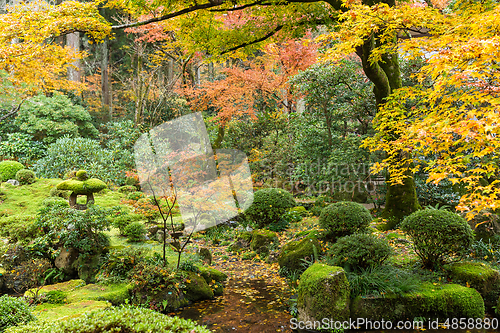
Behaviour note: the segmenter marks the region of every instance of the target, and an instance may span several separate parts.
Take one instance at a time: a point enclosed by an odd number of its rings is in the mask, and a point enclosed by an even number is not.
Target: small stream
[[[239,332],[260,333],[283,332],[293,332],[290,328],[290,323],[291,315],[285,311],[289,310],[287,304],[282,300],[286,300],[290,297],[284,291],[276,290],[274,286],[269,284],[263,279],[253,279],[251,280],[230,280],[226,286],[223,296],[217,297],[212,300],[198,302],[175,313],[177,316],[195,321],[199,324],[205,326],[213,332]]]

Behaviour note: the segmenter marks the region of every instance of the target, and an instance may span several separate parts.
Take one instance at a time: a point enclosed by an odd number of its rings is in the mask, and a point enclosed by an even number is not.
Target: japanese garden
[[[14,1],[0,2],[0,333],[35,332],[167,332],[190,333],[227,332],[419,332],[424,331],[493,332],[500,331],[500,168],[498,156],[500,121],[500,5],[494,0],[357,0],[269,0],[164,0]]]

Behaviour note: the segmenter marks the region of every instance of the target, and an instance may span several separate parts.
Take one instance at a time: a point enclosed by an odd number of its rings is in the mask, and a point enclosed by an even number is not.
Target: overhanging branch
[[[111,29],[114,30],[129,28],[141,26],[170,19],[179,16],[202,9],[206,9],[218,6],[223,4],[224,0],[218,0],[216,1],[211,1],[208,3],[193,6],[162,16],[154,18],[148,19],[148,20],[125,24],[112,26]]]
[[[18,114],[17,113],[24,102],[25,100],[23,99],[19,105],[13,107],[10,112],[9,112],[5,115],[1,117],[0,118],[0,122],[1,122],[7,118],[16,114]]]
[[[228,49],[222,52],[221,51],[221,55],[232,52],[245,47],[248,46],[261,42],[271,37],[281,30],[284,26],[282,25],[278,25],[277,27],[262,37],[239,45]]]

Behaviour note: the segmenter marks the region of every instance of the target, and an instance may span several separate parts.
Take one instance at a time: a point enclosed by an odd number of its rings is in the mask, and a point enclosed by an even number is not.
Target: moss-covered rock
[[[418,291],[401,295],[385,295],[382,297],[367,297],[359,296],[351,301],[351,318],[364,318],[372,320],[399,320],[412,319],[417,317],[436,318],[483,318],[485,314],[485,308],[483,300],[481,296],[475,289],[466,287],[456,284],[439,284],[425,283],[420,287]]]
[[[87,205],[94,203],[94,198],[93,194],[103,190],[107,188],[107,185],[103,181],[94,178],[88,179],[87,172],[84,170],[80,170],[76,173],[76,177],[66,180],[58,184],[56,187],[57,190],[62,190],[71,191],[71,195],[69,197],[69,205],[74,208],[86,209],[86,206],[79,207],[76,202],[77,202],[77,195],[87,195]]]
[[[304,271],[303,263],[303,259],[313,259],[314,255],[321,253],[321,246],[319,242],[315,237],[311,236],[306,237],[298,240],[294,240],[289,242],[283,246],[280,253],[278,257],[278,262],[282,271],[285,270],[288,272],[300,272]]]
[[[214,296],[219,296],[223,294],[224,288],[223,283],[227,278],[226,274],[215,269],[207,267],[199,267],[200,274],[205,280],[214,293]]]
[[[263,252],[268,253],[271,246],[279,246],[279,240],[275,232],[267,230],[256,230],[253,231],[250,245],[250,249],[259,253]]]
[[[336,321],[343,321],[349,319],[349,308],[350,290],[348,282],[343,269],[339,267],[334,267],[323,264],[313,264],[304,272],[300,278],[300,283],[298,289],[298,297],[297,301],[298,317],[298,321],[320,321],[326,318]]]
[[[497,300],[500,295],[500,273],[496,270],[484,264],[480,263],[461,262],[450,264],[445,267],[449,273],[450,277],[463,283],[475,289],[480,293],[484,300],[486,307],[490,308],[496,305]]]
[[[213,268],[201,266],[200,268],[199,266],[200,274],[203,277],[207,283],[211,282],[213,280],[217,282],[224,282],[227,280],[228,276],[224,273]]]
[[[201,274],[186,271],[182,273],[186,275],[185,282],[185,286],[183,290],[187,299],[191,301],[195,301],[214,298],[214,294],[212,290],[209,286],[204,278]]]

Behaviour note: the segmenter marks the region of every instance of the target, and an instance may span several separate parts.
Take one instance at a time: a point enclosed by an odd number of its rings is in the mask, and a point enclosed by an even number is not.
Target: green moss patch
[[[359,296],[351,302],[351,318],[369,318],[373,320],[399,320],[412,319],[417,317],[444,318],[483,318],[485,314],[485,308],[483,300],[479,292],[472,288],[468,288],[457,284],[447,284],[425,283],[420,286],[418,291],[402,294],[404,295],[385,295],[382,297],[367,297]]]
[[[101,310],[109,307],[112,305],[108,302],[104,301],[86,300],[75,302],[75,303],[60,305],[62,304],[48,304],[46,303],[36,306],[33,312],[39,321],[56,321],[65,320],[78,317],[87,312],[95,310]]]
[[[98,179],[93,178],[86,180],[82,181],[77,179],[71,179],[64,181],[57,185],[57,190],[68,190],[78,195],[85,195],[98,192],[108,187],[104,182]]]
[[[477,290],[483,298],[487,307],[491,307],[495,305],[500,293],[500,273],[496,270],[482,263],[461,262],[448,265],[445,267],[447,270],[451,278],[471,287]]]

